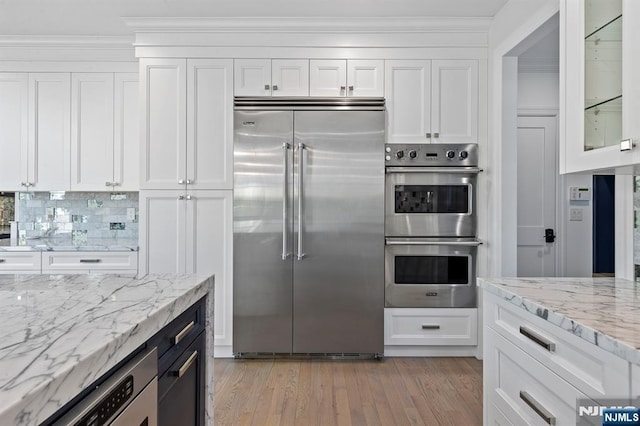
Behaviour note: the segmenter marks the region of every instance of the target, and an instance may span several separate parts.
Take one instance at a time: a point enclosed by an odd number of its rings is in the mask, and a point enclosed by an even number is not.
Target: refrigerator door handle
[[[282,146],[283,150],[283,190],[282,213],[282,260],[287,260],[290,256],[288,240],[288,215],[287,211],[288,205],[288,175],[289,177],[288,162],[289,151],[291,145],[285,142]]]
[[[303,180],[303,159],[305,147],[304,143],[298,143],[298,212],[298,227],[297,256],[297,260],[302,260],[305,256],[303,249]]]

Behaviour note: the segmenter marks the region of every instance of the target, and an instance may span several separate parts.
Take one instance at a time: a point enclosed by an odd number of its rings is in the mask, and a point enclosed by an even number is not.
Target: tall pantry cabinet
[[[140,273],[192,273],[215,276],[215,303],[214,336],[216,349],[231,345],[232,267],[232,193],[233,181],[232,168],[233,143],[233,61],[224,59],[153,59],[142,58],[140,62],[142,129],[140,192]]]

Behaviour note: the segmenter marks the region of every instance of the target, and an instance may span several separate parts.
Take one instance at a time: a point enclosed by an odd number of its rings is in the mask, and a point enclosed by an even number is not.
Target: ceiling
[[[62,35],[113,36],[128,35],[132,33],[120,18],[125,17],[327,17],[353,18],[358,17],[492,17],[509,0],[299,0],[0,0],[0,36],[31,35]]]

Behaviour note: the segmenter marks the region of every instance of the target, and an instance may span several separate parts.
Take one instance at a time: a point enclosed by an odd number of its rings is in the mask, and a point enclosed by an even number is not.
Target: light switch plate
[[[136,217],[136,213],[135,208],[127,208],[127,220],[134,221],[135,221]]]
[[[570,208],[570,216],[569,220],[572,221],[583,221],[583,209],[581,208]]]

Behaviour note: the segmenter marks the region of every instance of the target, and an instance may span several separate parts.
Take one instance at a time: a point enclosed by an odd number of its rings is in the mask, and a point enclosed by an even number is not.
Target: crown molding
[[[362,32],[381,33],[462,32],[488,32],[492,18],[460,17],[405,17],[359,18],[324,17],[311,18],[303,17],[231,17],[227,18],[189,17],[160,18],[156,17],[123,17],[125,24],[135,32],[233,32],[256,33],[278,33],[282,32],[311,33],[323,32],[332,33],[358,33]]]
[[[63,61],[92,62],[100,61],[115,62],[132,62],[137,61],[133,44],[134,36],[64,36],[22,35],[20,36],[0,36],[0,61],[35,61],[40,62]]]

